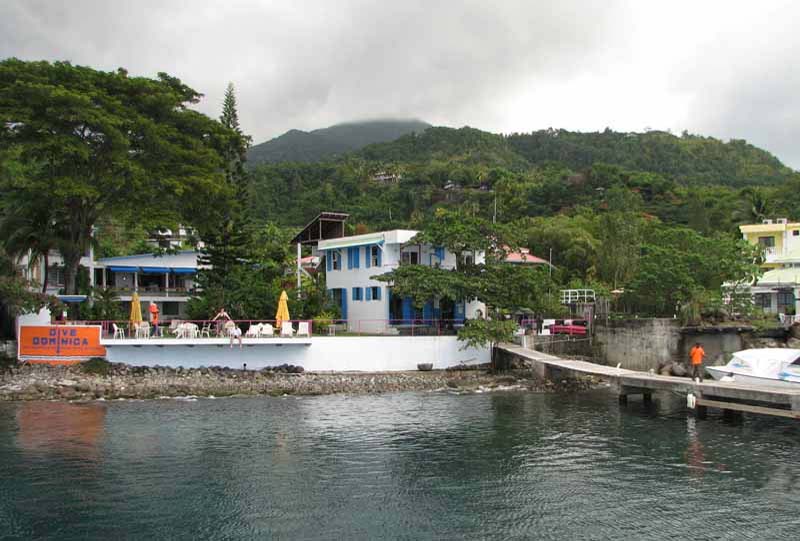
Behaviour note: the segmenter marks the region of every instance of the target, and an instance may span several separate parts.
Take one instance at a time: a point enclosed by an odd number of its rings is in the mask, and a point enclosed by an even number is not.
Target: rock
[[[789,333],[790,337],[796,339],[800,339],[800,323],[793,323],[789,328]]]
[[[687,369],[682,364],[678,363],[672,363],[670,366],[670,374],[673,376],[682,377],[686,377],[688,374]]]
[[[794,349],[800,349],[800,338],[790,337],[789,337],[786,343],[786,347]]]

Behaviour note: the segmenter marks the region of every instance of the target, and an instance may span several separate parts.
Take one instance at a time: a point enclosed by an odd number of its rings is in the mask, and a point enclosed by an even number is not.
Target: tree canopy
[[[125,70],[105,72],[64,62],[27,62],[11,58],[0,62],[0,145],[4,158],[17,164],[4,166],[17,170],[18,174],[2,177],[0,186],[5,208],[27,208],[44,204],[53,211],[51,218],[59,237],[59,247],[65,262],[65,285],[68,293],[75,293],[78,263],[91,241],[94,225],[104,216],[157,225],[170,224],[186,217],[199,224],[212,221],[220,209],[208,203],[230,191],[223,178],[224,163],[221,150],[242,136],[189,107],[200,99],[201,95],[174,77],[161,72],[156,79],[129,76]]]

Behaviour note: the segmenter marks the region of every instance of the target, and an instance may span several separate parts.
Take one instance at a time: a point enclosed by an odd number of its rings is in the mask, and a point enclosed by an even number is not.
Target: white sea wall
[[[107,359],[112,362],[120,362],[135,366],[198,367],[219,366],[241,369],[245,363],[248,369],[255,370],[284,364],[299,365],[307,371],[393,371],[416,370],[418,363],[432,363],[435,369],[441,369],[461,364],[476,364],[490,362],[489,348],[461,349],[463,345],[455,336],[366,336],[362,337],[314,337],[309,344],[266,344],[248,345],[246,339],[242,348],[217,345],[203,345],[201,339],[191,346],[183,345],[165,345],[164,341],[155,339],[145,345],[114,345],[107,348]]]

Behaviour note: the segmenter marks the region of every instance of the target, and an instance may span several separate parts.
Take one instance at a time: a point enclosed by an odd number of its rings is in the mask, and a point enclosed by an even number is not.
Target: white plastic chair
[[[143,338],[148,339],[150,336],[150,324],[147,322],[140,322],[136,327],[135,334],[136,338]]]
[[[296,335],[299,336],[303,336],[310,337],[310,327],[308,322],[299,322],[298,327],[298,329]]]
[[[245,332],[245,337],[252,338],[256,338],[260,334],[261,328],[261,324],[251,324],[246,333]]]
[[[185,333],[184,331],[185,337],[194,338],[198,338],[200,335],[200,331],[198,325],[193,323],[184,323]]]
[[[116,338],[124,339],[125,337],[124,329],[123,329],[116,324],[117,323],[112,323],[113,331],[113,339],[118,339]]]
[[[211,336],[211,332],[212,328],[211,324],[207,322],[202,327],[199,333],[199,337],[203,337],[204,336],[208,338],[212,337]]]
[[[281,325],[281,329],[280,336],[283,337],[292,337],[294,334],[294,330],[291,322],[287,321],[283,321]]]
[[[274,336],[274,329],[272,325],[267,323],[265,323],[260,326],[259,336],[267,337],[271,337]]]

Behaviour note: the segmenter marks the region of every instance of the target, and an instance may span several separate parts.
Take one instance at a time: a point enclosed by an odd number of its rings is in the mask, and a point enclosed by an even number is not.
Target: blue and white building
[[[397,334],[410,325],[437,327],[462,325],[464,319],[476,317],[486,312],[484,304],[473,299],[454,300],[433,298],[428,301],[421,310],[416,308],[410,297],[401,298],[392,294],[391,285],[372,278],[391,271],[402,265],[424,265],[452,269],[456,268],[456,256],[442,247],[433,246],[412,242],[418,231],[400,229],[353,236],[319,240],[316,247],[319,254],[325,258],[326,286],[340,308],[342,319],[347,321],[348,329],[352,331]],[[483,263],[483,253],[474,254],[475,263]]]

